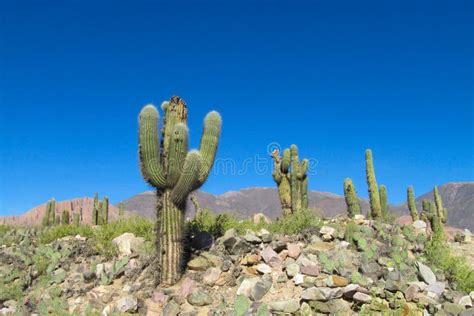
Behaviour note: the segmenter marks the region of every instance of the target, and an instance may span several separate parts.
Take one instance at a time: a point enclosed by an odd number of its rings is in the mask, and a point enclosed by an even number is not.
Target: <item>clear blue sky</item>
[[[240,171],[247,158],[260,157],[267,160],[267,144],[277,142],[283,146],[298,143],[302,156],[317,159],[316,174],[310,176],[310,189],[342,193],[343,178],[352,177],[361,196],[367,196],[364,166],[364,148],[373,148],[378,183],[387,185],[390,202],[403,202],[407,185],[413,184],[417,196],[444,182],[473,180],[473,46],[474,1],[449,0],[445,1],[188,1],[5,1],[0,3],[0,151],[0,214],[18,214],[52,197],[63,199],[92,195],[96,191],[109,195],[114,203],[148,189],[139,173],[137,154],[137,116],[142,106],[151,102],[157,104],[175,94],[182,96],[188,103],[192,146],[198,145],[204,115],[215,108],[223,115],[223,132],[218,153],[219,159],[234,159]],[[259,174],[252,166],[244,175],[212,174],[203,189],[214,193],[254,186],[274,186],[269,170]]]

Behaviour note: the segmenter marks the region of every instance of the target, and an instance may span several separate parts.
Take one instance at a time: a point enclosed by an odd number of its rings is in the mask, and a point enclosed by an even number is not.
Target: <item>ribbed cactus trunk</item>
[[[105,196],[100,204],[100,219],[99,221],[100,225],[104,225],[108,223],[109,209],[109,200],[107,196]]]
[[[447,221],[447,209],[443,207],[443,203],[437,186],[435,186],[434,189],[434,200],[436,208],[438,215],[439,218],[442,223],[446,223]]]
[[[357,196],[356,190],[354,185],[351,179],[350,178],[346,178],[344,182],[344,194],[347,207],[347,213],[349,218],[354,218],[355,215],[361,214],[360,202]]]
[[[413,222],[414,222],[420,219],[419,218],[418,212],[416,206],[415,200],[415,196],[414,191],[412,186],[409,186],[407,190],[407,202],[411,217]]]
[[[382,218],[385,220],[387,220],[389,216],[388,205],[388,199],[387,190],[385,186],[383,185],[381,185],[379,191],[380,203]]]
[[[75,226],[79,226],[80,224],[80,213],[74,213],[73,216],[73,223]]]
[[[99,204],[99,199],[97,191],[94,196],[93,204],[92,217],[92,224],[95,225],[99,225],[99,209],[100,205]]]
[[[68,225],[70,221],[69,216],[69,211],[65,210],[63,210],[62,215],[62,216],[61,220],[63,225]]]
[[[158,214],[158,224],[157,222],[159,240],[157,240],[158,260],[160,266],[161,282],[163,284],[174,284],[179,280],[184,264],[183,260],[184,248],[183,235],[184,237],[184,220],[185,204],[179,207],[174,204],[171,198],[171,190],[165,190],[161,197],[162,201],[162,207]]]
[[[382,216],[381,206],[379,192],[375,174],[372,156],[372,151],[368,148],[365,153],[366,165],[366,176],[367,180],[369,197],[370,201],[370,218],[376,220],[381,218]]]
[[[298,150],[297,145],[291,145],[290,149],[285,149],[283,152],[283,157],[280,157],[278,149],[271,154],[274,162],[273,178],[277,185],[283,214],[285,216],[292,214],[301,209],[308,209],[308,180],[307,176],[308,160],[299,161]]]
[[[158,202],[157,209],[157,239],[158,261],[160,268],[159,284],[166,286],[174,284],[180,278],[184,264],[184,249],[183,245],[184,215],[187,199],[190,193],[200,187],[206,180],[214,163],[221,127],[221,118],[217,112],[209,112],[204,121],[204,127],[199,150],[188,151],[187,105],[180,97],[173,97],[170,101],[162,103],[162,108],[165,114],[161,131],[162,139],[159,139],[158,125],[159,119],[157,109],[151,105],[145,106],[139,114],[139,150],[142,174],[145,180],[157,189]]]

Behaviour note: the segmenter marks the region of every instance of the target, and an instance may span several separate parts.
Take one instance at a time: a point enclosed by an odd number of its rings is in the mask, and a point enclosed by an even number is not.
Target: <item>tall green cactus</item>
[[[284,217],[285,216],[295,213],[298,209],[308,209],[308,180],[307,176],[308,160],[305,159],[300,162],[298,154],[298,149],[296,145],[291,145],[290,149],[285,149],[283,152],[283,157],[281,157],[278,150],[275,150],[272,155],[274,162],[273,178],[277,185]]]
[[[79,226],[80,224],[80,213],[77,213],[77,212],[73,214],[73,222],[74,226]]]
[[[444,239],[444,229],[443,224],[440,217],[437,209],[435,203],[432,202],[426,199],[425,198],[422,202],[423,213],[422,214],[422,219],[425,220],[430,223],[431,229],[433,233],[433,238],[437,238]]]
[[[387,190],[385,185],[381,185],[379,189],[380,204],[381,208],[382,218],[386,221],[389,217],[388,203],[388,199]]]
[[[436,185],[434,188],[434,199],[436,208],[438,215],[439,218],[442,223],[446,223],[447,221],[447,209],[443,207],[443,204],[442,199],[439,193],[438,187]]]
[[[45,227],[51,226],[55,224],[55,200],[54,198],[49,200],[48,201],[46,205],[45,212],[42,222],[42,226]]]
[[[366,174],[370,203],[370,218],[376,220],[382,218],[382,213],[379,192],[375,174],[372,156],[372,151],[368,148],[365,153],[366,165]]]
[[[109,200],[107,196],[105,196],[100,204],[99,219],[99,225],[104,225],[108,223],[109,211]]]
[[[139,152],[141,164],[141,172],[146,182],[157,188],[157,193],[159,200],[157,210],[157,249],[160,272],[159,282],[164,285],[172,285],[181,277],[183,262],[184,215],[188,194],[197,189],[206,181],[214,162],[221,130],[221,116],[216,112],[211,112],[206,115],[204,122],[204,127],[199,150],[188,151],[187,105],[181,98],[174,96],[169,102],[165,102],[161,105],[164,112],[164,125],[161,131],[161,141],[159,140],[158,127],[159,118],[157,109],[152,105],[145,106],[141,111],[139,117]]]
[[[99,198],[97,191],[94,196],[92,214],[92,224],[95,225],[99,225],[99,221],[100,217],[99,215],[100,211]]]
[[[411,217],[413,222],[419,220],[419,217],[415,202],[415,198],[414,191],[412,186],[409,186],[407,190],[407,202]]]
[[[357,195],[355,187],[352,180],[350,178],[346,178],[344,181],[344,194],[347,207],[347,213],[349,218],[354,218],[355,215],[361,214],[361,211],[360,202]]]
[[[61,221],[63,225],[68,225],[70,223],[69,212],[68,210],[63,210],[62,214]]]
[[[125,208],[123,203],[119,203],[118,205],[119,213],[119,219],[122,219],[120,220],[124,219],[125,213]]]

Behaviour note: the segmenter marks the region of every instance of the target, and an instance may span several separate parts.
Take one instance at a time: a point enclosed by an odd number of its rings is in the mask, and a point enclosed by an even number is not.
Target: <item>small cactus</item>
[[[379,189],[380,205],[381,206],[382,218],[385,220],[387,220],[389,216],[388,203],[388,199],[386,186],[385,185],[381,185]]]
[[[298,149],[296,145],[291,145],[290,149],[285,149],[281,158],[278,150],[276,150],[271,154],[274,161],[274,165],[273,178],[277,185],[284,217],[294,213],[300,209],[308,209],[308,180],[307,176],[308,160],[305,159],[300,162],[298,155]]]
[[[175,96],[171,98],[170,102],[165,102],[161,105],[164,112],[164,125],[161,131],[161,142],[157,126],[159,118],[157,109],[151,105],[145,106],[141,111],[139,117],[139,152],[142,174],[146,182],[155,187],[159,198],[157,216],[157,245],[158,263],[160,268],[159,283],[163,285],[173,285],[180,278],[184,262],[184,215],[188,194],[197,189],[206,181],[214,162],[221,129],[221,116],[216,112],[209,112],[204,121],[204,127],[199,150],[188,151],[187,105],[180,97]]]
[[[125,213],[125,208],[123,203],[119,203],[118,205],[119,213],[119,217],[121,220],[124,219]]]
[[[411,217],[413,222],[419,220],[419,217],[415,202],[415,198],[414,191],[412,186],[409,186],[407,190],[407,202]]]
[[[69,211],[67,210],[63,210],[61,219],[61,223],[64,225],[68,225],[70,221],[69,215]]]
[[[79,226],[80,224],[80,213],[77,213],[77,212],[73,214],[73,222],[74,226]]]
[[[370,211],[369,218],[376,220],[382,218],[382,213],[379,192],[375,174],[372,155],[372,151],[368,148],[365,153],[366,165],[366,173],[368,188],[370,203]]]
[[[347,213],[349,218],[354,218],[355,215],[361,214],[361,211],[360,202],[357,196],[356,190],[354,185],[351,179],[347,177],[344,181],[344,194],[347,207]]]
[[[105,196],[100,204],[99,219],[99,225],[104,225],[108,223],[109,209],[109,200],[107,196]]]
[[[99,225],[99,209],[100,205],[99,204],[99,199],[97,191],[94,196],[92,214],[92,224],[95,225]]]
[[[442,199],[439,193],[438,187],[436,185],[434,188],[434,199],[436,208],[438,215],[439,218],[442,223],[446,223],[447,221],[447,209],[443,207],[443,204]]]

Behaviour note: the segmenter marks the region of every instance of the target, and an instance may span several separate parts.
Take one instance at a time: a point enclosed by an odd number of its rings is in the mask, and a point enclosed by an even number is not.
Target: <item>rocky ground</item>
[[[376,224],[359,217],[355,224],[348,225],[344,219],[326,221],[323,227],[303,231],[297,235],[272,234],[264,229],[240,235],[233,229],[229,230],[208,249],[194,252],[181,281],[173,287],[163,288],[155,286],[153,255],[147,242],[129,232],[113,240],[119,253],[112,258],[99,254],[84,237],[78,236],[59,239],[49,244],[40,244],[34,230],[15,232],[18,242],[0,245],[0,315],[30,314],[45,315],[120,315],[137,313],[143,315],[301,315],[474,315],[473,303],[474,293],[464,293],[446,280],[442,272],[430,268],[420,255],[426,240],[425,224],[419,221],[404,227]],[[459,242],[452,243],[451,247],[461,253],[472,254],[474,247],[467,232]]]

